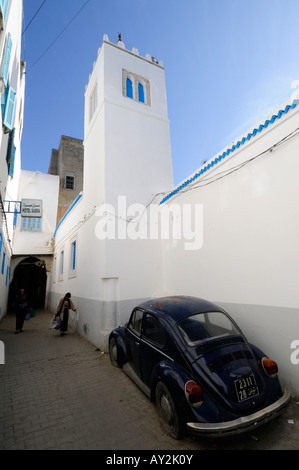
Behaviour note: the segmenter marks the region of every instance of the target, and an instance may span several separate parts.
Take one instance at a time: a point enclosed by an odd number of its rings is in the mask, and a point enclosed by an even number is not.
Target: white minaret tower
[[[118,196],[126,196],[128,204],[138,203],[148,205],[155,194],[167,191],[173,187],[170,137],[165,84],[165,73],[162,63],[148,54],[144,57],[140,56],[137,49],[127,50],[119,34],[117,45],[110,42],[106,34],[100,49],[86,88],[85,97],[84,184],[83,189],[84,197],[96,205],[104,202],[116,207]]]
[[[138,224],[120,217],[118,206],[119,198],[126,198],[126,208],[136,205],[147,207],[158,193],[155,204],[162,199],[161,193],[167,193],[173,188],[170,136],[164,70],[163,65],[150,55],[141,58],[136,48],[131,51],[127,51],[120,35],[117,44],[111,43],[105,35],[87,85],[85,95],[84,162],[83,192],[58,230],[55,238],[57,261],[64,259],[64,266],[71,266],[71,274],[59,274],[55,289],[74,292],[78,301],[77,328],[93,342],[106,350],[108,338],[111,330],[128,319],[129,311],[142,300],[156,295],[162,288],[163,281],[162,258],[162,246],[159,239],[134,237]],[[121,224],[121,231],[117,225],[117,236],[101,237],[99,227],[106,229],[98,212],[105,206],[114,207],[114,215],[109,216],[112,223]]]

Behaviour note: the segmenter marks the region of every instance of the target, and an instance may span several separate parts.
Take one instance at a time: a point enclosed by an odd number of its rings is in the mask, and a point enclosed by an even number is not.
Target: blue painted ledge
[[[198,172],[191,178],[187,180],[179,186],[172,191],[166,196],[161,200],[160,205],[164,203],[177,194],[187,186],[192,183],[202,175],[208,170],[216,165],[227,156],[229,155],[246,142],[249,141],[259,133],[279,119],[285,114],[287,114],[290,109],[294,109],[299,104],[299,100],[294,100],[292,104],[285,107],[285,109],[281,110],[276,114],[273,115],[270,120],[266,120],[263,124],[256,128],[250,133],[249,133],[230,148],[229,148],[217,157]]]
[[[54,235],[54,239],[55,237],[57,232],[60,226],[67,217],[72,210],[82,197],[82,193],[81,192],[73,202],[64,215],[58,224],[55,230]]]

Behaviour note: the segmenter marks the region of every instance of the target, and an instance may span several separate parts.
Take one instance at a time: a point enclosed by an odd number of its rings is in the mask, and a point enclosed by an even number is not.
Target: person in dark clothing
[[[23,326],[26,314],[28,312],[29,306],[29,298],[27,294],[24,289],[20,289],[20,290],[15,300],[16,310],[16,329],[15,334],[17,334],[23,331]]]
[[[75,312],[76,312],[76,308],[71,299],[71,293],[67,293],[63,298],[61,298],[58,306],[56,316],[62,316],[62,321],[60,327],[61,336],[64,336],[68,328],[69,312],[70,309]]]

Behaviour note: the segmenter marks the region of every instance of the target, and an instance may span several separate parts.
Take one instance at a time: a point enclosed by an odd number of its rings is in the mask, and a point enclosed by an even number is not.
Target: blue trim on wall
[[[273,115],[270,120],[266,120],[265,123],[256,128],[250,133],[249,133],[234,145],[230,148],[229,148],[217,157],[198,172],[191,178],[187,180],[171,192],[161,200],[160,204],[162,204],[168,200],[172,197],[177,194],[187,186],[192,183],[198,178],[215,165],[217,164],[227,156],[233,152],[242,145],[244,145],[246,141],[250,141],[252,137],[254,137],[261,132],[271,124],[273,124],[276,120],[281,118],[285,114],[287,114],[290,109],[294,109],[299,104],[299,100],[294,100],[292,105],[287,105],[284,110],[280,110],[277,114]]]
[[[55,230],[54,235],[54,239],[55,237],[57,232],[60,226],[66,218],[71,211],[79,201],[81,199],[82,195],[82,193],[81,192],[73,202],[58,224]]]

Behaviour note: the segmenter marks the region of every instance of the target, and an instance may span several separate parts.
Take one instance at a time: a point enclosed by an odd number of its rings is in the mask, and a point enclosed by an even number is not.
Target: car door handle
[[[135,341],[135,343],[137,346],[141,343],[139,341]]]

